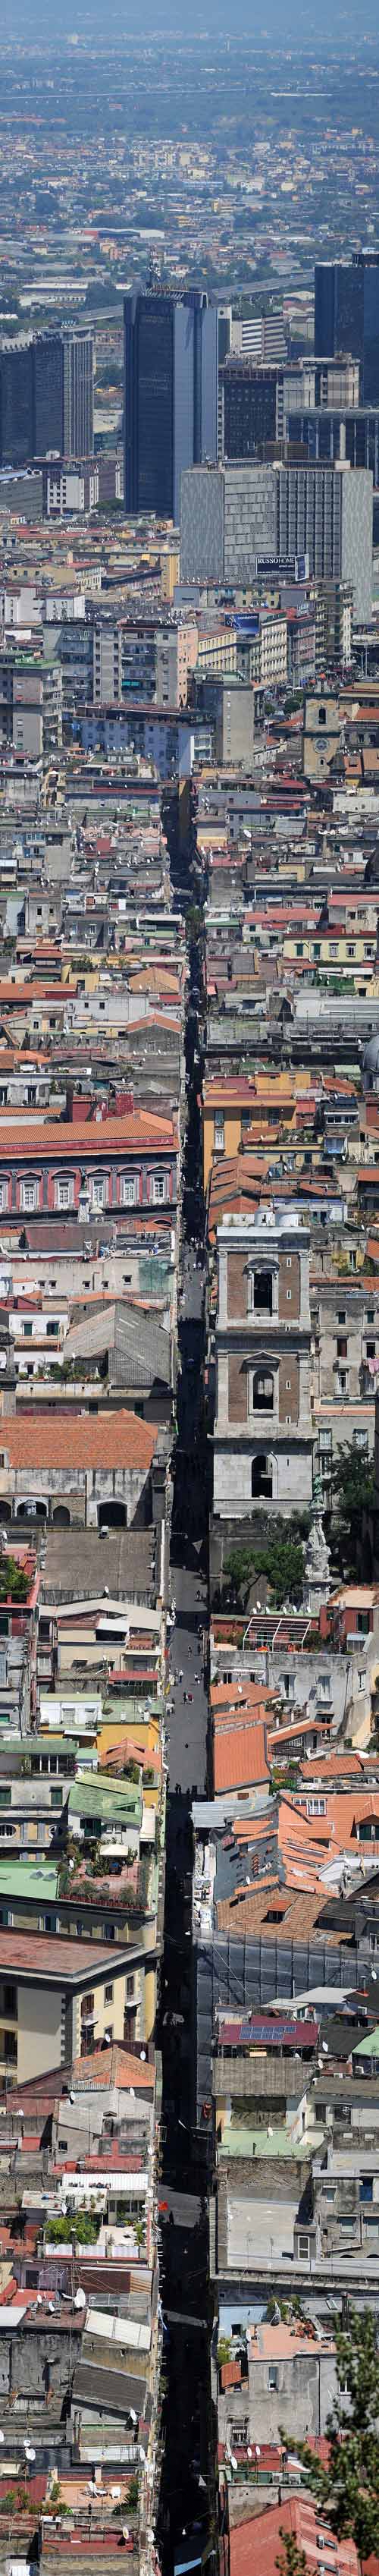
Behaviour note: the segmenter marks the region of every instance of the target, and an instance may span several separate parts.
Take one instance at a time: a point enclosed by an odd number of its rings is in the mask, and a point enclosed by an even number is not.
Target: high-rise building
[[[224,463],[215,467],[196,467],[182,476],[180,531],[180,581],[192,583],[204,582],[216,586],[241,584],[244,588],[255,576],[257,555],[276,557],[276,480],[271,464]]]
[[[82,459],[93,454],[93,338],[87,330],[78,327],[74,329],[65,328],[62,335],[63,357],[63,456]]]
[[[371,473],[365,468],[352,471],[345,462],[330,464],[281,466],[277,472],[277,539],[279,556],[308,553],[310,576],[352,582],[355,619],[370,617],[372,609],[372,510],[373,486]]]
[[[373,474],[374,491],[379,488],[379,406],[347,408],[332,404],[327,408],[287,409],[285,417],[285,435],[290,443],[296,440],[305,448],[310,460],[333,462],[344,456],[352,467],[367,467]]]
[[[253,360],[230,356],[223,369],[221,383],[222,417],[222,451],[226,457],[240,459],[251,456],[267,441],[275,441],[281,430],[278,401],[279,371],[276,367],[258,366]]]
[[[10,465],[16,468],[29,462],[33,455],[33,393],[32,370],[32,344],[0,350],[0,462],[2,466]]]
[[[257,559],[264,556],[280,561],[307,556],[311,578],[344,580],[352,584],[355,619],[370,617],[372,605],[372,537],[373,481],[371,472],[361,467],[352,472],[347,463],[224,463],[214,468],[198,467],[182,475],[180,565],[182,582],[248,588],[256,577]]]
[[[195,291],[182,300],[159,287],[124,298],[125,395],[124,400],[125,442],[125,508],[131,512],[155,511],[159,516],[178,519],[180,506],[180,481],[182,470],[197,461],[217,458],[218,343],[218,315],[216,305],[210,305],[206,296]]]
[[[48,331],[21,346],[0,350],[0,465],[18,466],[53,453],[62,458],[83,460],[93,454],[93,339],[88,331],[64,326],[62,332]]]
[[[379,398],[379,251],[354,253],[351,262],[317,263],[315,269],[315,357],[330,357],[345,351],[359,360],[361,372],[361,394],[365,402],[377,402]]]
[[[231,347],[234,352],[258,362],[268,364],[285,360],[287,355],[287,336],[282,314],[271,312],[265,315],[233,319],[231,331]]]
[[[33,388],[33,454],[43,459],[49,452],[61,455],[63,451],[63,342],[61,333],[52,331],[39,335],[32,346]]]
[[[327,404],[348,410],[359,405],[359,362],[350,358],[316,364],[315,359],[300,361],[291,365],[257,363],[254,358],[244,358],[231,352],[220,370],[219,391],[219,454],[236,459],[252,456],[266,444],[288,437],[298,441],[302,431],[296,426],[287,430],[287,416],[322,408]],[[369,461],[363,456],[356,461]],[[320,456],[325,452],[320,445]]]

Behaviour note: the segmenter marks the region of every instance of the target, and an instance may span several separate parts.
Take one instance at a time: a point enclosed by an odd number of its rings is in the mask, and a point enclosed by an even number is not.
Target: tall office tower
[[[209,304],[206,296],[195,291],[181,300],[159,287],[124,298],[124,325],[125,394],[124,399],[125,447],[125,507],[129,512],[156,511],[159,516],[178,519],[180,505],[180,480],[182,471],[192,463],[217,456],[218,341],[218,307]]]
[[[203,582],[213,586],[246,586],[255,578],[257,557],[263,555],[276,558],[276,530],[277,502],[275,473],[271,464],[226,462],[215,466],[200,466],[186,472],[182,476],[180,534],[180,577],[183,582]]]
[[[182,481],[180,543],[181,581],[246,588],[256,579],[258,557],[269,556],[275,561],[308,556],[310,577],[349,581],[353,590],[355,620],[369,617],[372,609],[372,540],[373,486],[372,473],[365,468],[352,471],[347,463],[296,463],[225,462],[215,467],[198,467],[184,473]]]
[[[361,371],[361,394],[365,402],[376,402],[379,398],[379,251],[355,253],[350,263],[317,263],[315,267],[315,357],[328,357],[347,352],[359,360]]]
[[[63,332],[47,331],[23,346],[0,350],[0,464],[17,467],[53,452],[65,457],[82,459],[93,454],[93,340],[89,332],[64,327]]]
[[[0,462],[2,466],[11,465],[16,468],[30,461],[33,455],[33,395],[32,372],[32,343],[27,343],[22,347],[0,350]]]
[[[66,458],[82,459],[93,454],[93,339],[91,333],[79,327],[75,329],[68,327],[62,332],[63,360],[63,454]]]
[[[371,471],[358,467],[353,472],[344,460],[333,463],[280,466],[275,470],[277,483],[277,545],[279,557],[308,553],[310,574],[318,579],[330,578],[348,582],[352,584],[355,621],[366,619],[372,614],[372,530],[373,483]]]
[[[240,459],[251,456],[267,441],[275,441],[281,433],[282,423],[279,414],[278,389],[280,372],[277,368],[256,365],[253,360],[230,356],[223,368],[221,379],[222,422],[222,451],[226,457]]]
[[[61,333],[51,331],[39,335],[34,342],[32,354],[33,366],[33,401],[34,407],[33,454],[41,459],[51,453],[63,454],[63,341]]]

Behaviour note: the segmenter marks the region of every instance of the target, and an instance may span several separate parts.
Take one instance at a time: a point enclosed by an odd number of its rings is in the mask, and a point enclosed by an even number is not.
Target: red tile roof
[[[61,1415],[31,1417],[3,1414],[0,1429],[3,1452],[8,1459],[10,1469],[21,1470],[33,1469],[86,1471],[100,1469],[150,1469],[158,1434],[157,1426],[148,1425],[132,1412],[122,1411],[86,1416],[78,1410],[68,1417]]]
[[[24,1118],[2,1121],[0,1113],[0,1156],[21,1157],[23,1161],[29,1154],[34,1161],[56,1155],[58,1161],[64,1156],[87,1160],[95,1154],[106,1160],[108,1152],[118,1150],[121,1156],[145,1149],[149,1152],[170,1150],[177,1145],[177,1131],[175,1122],[170,1118],[159,1118],[149,1111],[139,1110],[136,1114],[77,1123],[68,1121],[43,1123],[43,1112],[37,1123],[34,1115],[30,1133],[26,1132]]]
[[[275,2576],[278,2560],[285,2565],[284,2552],[281,2536],[283,2531],[293,2534],[299,2550],[305,2552],[308,2568],[316,2570],[318,2565],[317,2539],[319,2532],[328,2533],[329,2550],[333,2552],[333,2576],[336,2569],[336,2576],[360,2576],[360,2565],[354,2541],[349,2537],[339,2542],[328,2526],[325,2516],[317,2515],[315,2507],[309,2496],[300,2493],[285,2499],[282,2503],[266,2505],[262,2512],[230,2529],[230,2576],[252,2576],[252,2569],[259,2569],[259,2576]]]

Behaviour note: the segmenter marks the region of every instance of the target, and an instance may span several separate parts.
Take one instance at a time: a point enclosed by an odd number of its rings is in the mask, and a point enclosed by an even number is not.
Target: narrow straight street
[[[209,2530],[209,2318],[207,2205],[192,2118],[191,2051],[191,1957],[192,1797],[207,1790],[207,1700],[208,1540],[203,1411],[204,1283],[201,1239],[200,1122],[193,1080],[193,1028],[189,1028],[187,1061],[190,1077],[183,1216],[177,1405],[178,1435],[175,1465],[171,1569],[171,1596],[174,1618],[171,1635],[167,1738],[168,1778],[165,1931],[162,1994],[163,2142],[161,2201],[164,2367],[166,2382],[165,2443],[160,2542],[164,2576],[170,2576],[181,2561],[200,2562]],[[196,1245],[190,1240],[196,1224]]]

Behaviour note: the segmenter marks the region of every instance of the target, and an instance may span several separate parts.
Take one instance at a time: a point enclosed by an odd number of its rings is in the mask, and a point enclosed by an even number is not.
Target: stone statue
[[[330,1558],[323,1527],[322,1512],[323,1497],[321,1479],[317,1474],[314,1480],[311,1514],[311,1524],[305,1550],[302,1608],[310,1615],[314,1612],[316,1619],[322,1605],[328,1600],[330,1592]]]

